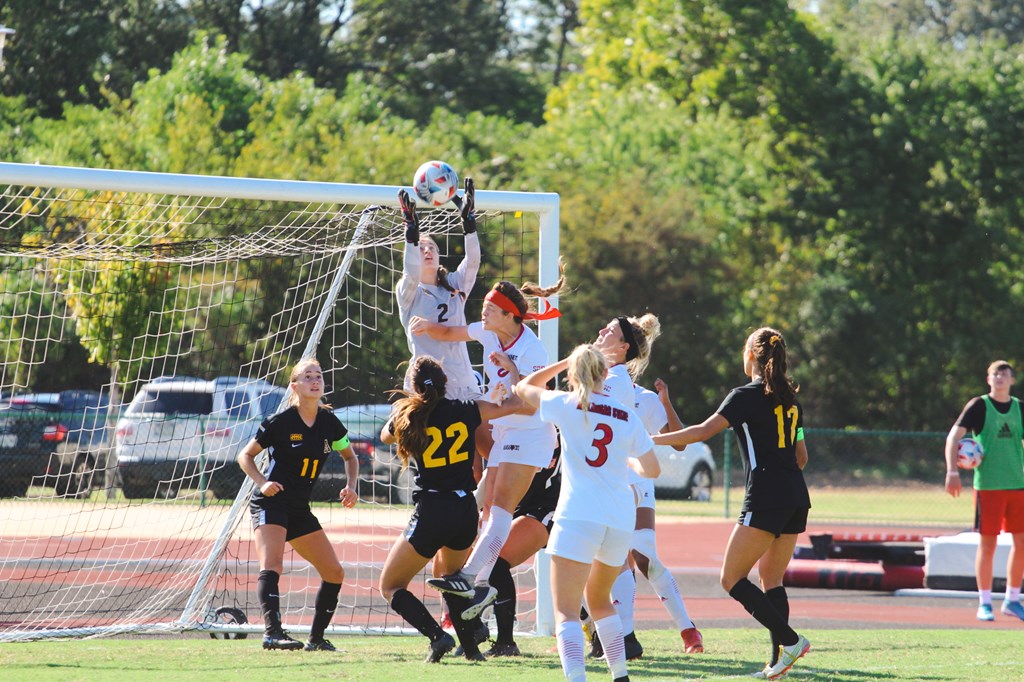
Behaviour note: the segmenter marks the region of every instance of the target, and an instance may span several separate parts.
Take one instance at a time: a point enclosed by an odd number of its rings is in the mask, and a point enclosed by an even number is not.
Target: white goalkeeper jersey
[[[647,452],[653,447],[653,442],[634,411],[616,400],[593,392],[587,413],[582,410],[575,395],[560,391],[544,391],[538,412],[543,421],[557,424],[562,444],[561,462],[562,472],[562,486],[553,520],[582,520],[594,522],[613,528],[630,531],[634,529],[636,513],[633,491],[626,483],[629,457]]]
[[[466,327],[465,303],[475,283],[481,260],[480,242],[476,232],[465,235],[465,256],[455,271],[448,273],[447,280],[455,292],[449,291],[442,286],[421,284],[421,257],[418,244],[405,244],[403,273],[395,288],[401,324],[405,328],[408,346],[413,359],[427,354],[440,361],[447,377],[446,396],[451,399],[474,399],[480,397],[481,391],[471,364],[466,343],[435,340],[428,335],[413,335],[409,330],[409,321],[414,315],[447,326]],[[409,381],[407,376],[404,383],[409,389]]]

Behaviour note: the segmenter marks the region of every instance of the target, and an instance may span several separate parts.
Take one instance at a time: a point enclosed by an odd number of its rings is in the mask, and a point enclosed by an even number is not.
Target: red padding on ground
[[[892,591],[899,589],[922,588],[924,583],[924,568],[915,566],[902,566],[874,563],[834,560],[819,560],[793,559],[784,576],[784,585],[798,587],[867,590]]]
[[[923,542],[925,536],[920,534],[908,533],[876,532],[833,532],[827,534],[831,536],[834,543],[847,542],[847,543],[856,542]],[[820,533],[814,533],[810,535],[823,535]]]

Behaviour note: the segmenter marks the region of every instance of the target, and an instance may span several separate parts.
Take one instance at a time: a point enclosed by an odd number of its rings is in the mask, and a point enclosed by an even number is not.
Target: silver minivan
[[[211,381],[189,377],[166,377],[143,385],[118,420],[114,441],[114,451],[123,494],[127,498],[173,498],[182,489],[212,490],[220,499],[233,498],[242,482],[242,473],[235,460],[240,449],[254,436],[263,420],[276,412],[287,391],[263,380],[221,376]]]

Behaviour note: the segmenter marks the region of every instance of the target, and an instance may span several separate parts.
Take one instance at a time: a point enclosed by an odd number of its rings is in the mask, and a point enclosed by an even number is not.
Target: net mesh
[[[401,272],[404,226],[397,208],[235,199],[8,185],[0,197],[0,389],[3,397],[0,424],[0,640],[191,629],[260,618],[255,589],[258,564],[244,496],[236,497],[245,480],[233,458],[282,399],[290,367],[308,350],[322,362],[330,401],[349,428],[360,463],[360,504],[352,510],[331,502],[344,484],[341,458],[323,472],[314,492],[314,509],[347,573],[331,631],[385,632],[405,625],[375,591],[380,568],[395,538],[408,521],[411,479],[376,436],[386,415],[387,391],[397,387],[409,354],[392,291]],[[479,216],[484,263],[466,306],[469,320],[478,317],[483,295],[495,279],[537,280],[538,221],[535,214],[491,211]],[[311,622],[319,579],[315,570],[288,547],[281,584],[284,624],[299,631]],[[463,252],[462,229],[455,210],[422,211],[423,232],[435,236],[446,264],[454,270]],[[519,569],[519,628],[533,623],[535,598],[532,570]],[[411,588],[437,614],[440,601],[419,577]],[[149,401],[128,409],[141,391]],[[481,362],[479,347],[469,347],[472,360]]]

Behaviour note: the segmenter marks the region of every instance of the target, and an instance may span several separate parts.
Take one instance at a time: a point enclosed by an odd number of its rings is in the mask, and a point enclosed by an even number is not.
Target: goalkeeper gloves
[[[464,200],[457,195],[454,196],[452,200],[460,210],[465,235],[466,234],[476,233],[477,229],[475,214],[475,186],[472,178],[467,177],[465,181],[465,198]]]
[[[398,194],[399,202],[402,214],[406,224],[405,241],[410,244],[419,244],[419,222],[415,207],[415,203],[406,190],[401,189]]]

